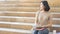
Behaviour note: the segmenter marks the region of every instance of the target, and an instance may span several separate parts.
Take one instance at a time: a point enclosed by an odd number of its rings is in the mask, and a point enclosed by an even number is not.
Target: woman
[[[49,32],[48,28],[52,27],[51,17],[52,17],[49,12],[50,8],[47,1],[41,1],[40,6],[40,10],[38,11],[38,15],[35,27],[33,28],[34,30],[33,34],[49,34]]]

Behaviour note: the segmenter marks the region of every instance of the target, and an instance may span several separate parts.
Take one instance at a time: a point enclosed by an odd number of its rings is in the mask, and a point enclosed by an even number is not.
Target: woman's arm
[[[52,23],[51,21],[48,25],[44,25],[41,27],[48,27],[46,28],[52,27]]]
[[[35,27],[34,26],[39,23],[38,22],[39,11],[37,11],[35,18],[35,24],[31,30],[33,30]]]
[[[43,27],[52,27],[52,15],[49,15],[49,16],[48,24],[46,25],[41,26]]]

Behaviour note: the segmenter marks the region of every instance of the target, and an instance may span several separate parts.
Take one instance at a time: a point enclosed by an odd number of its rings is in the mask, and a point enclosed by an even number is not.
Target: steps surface
[[[35,18],[36,14],[35,14],[39,9],[39,5],[40,7],[39,3],[40,5],[41,0],[0,0],[0,34],[31,34],[32,30],[31,32],[31,28],[34,27],[32,26],[36,24],[34,24],[35,22]],[[55,30],[60,31],[60,28],[57,27],[60,27],[60,0],[47,0],[49,4],[51,9],[50,8],[50,12],[51,12],[53,16],[52,20],[53,22],[53,26],[52,24],[53,28],[51,28],[51,31],[55,29]],[[52,34],[51,32],[50,34]]]

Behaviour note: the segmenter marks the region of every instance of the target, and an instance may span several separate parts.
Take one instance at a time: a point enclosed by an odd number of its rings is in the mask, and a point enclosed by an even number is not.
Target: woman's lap
[[[40,31],[42,30],[37,31],[39,30],[35,30],[34,29],[33,34],[48,34],[49,32],[49,30],[47,29],[44,30]]]

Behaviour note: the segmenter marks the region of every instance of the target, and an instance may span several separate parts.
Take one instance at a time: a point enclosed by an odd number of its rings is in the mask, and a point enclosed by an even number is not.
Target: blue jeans
[[[34,29],[33,34],[49,34],[49,30],[47,28],[43,30],[35,30]]]

